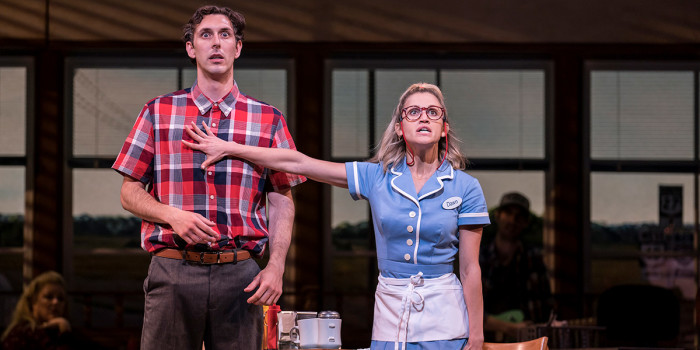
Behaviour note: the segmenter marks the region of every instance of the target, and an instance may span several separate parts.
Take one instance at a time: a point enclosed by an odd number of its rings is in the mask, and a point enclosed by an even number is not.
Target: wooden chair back
[[[541,337],[536,339],[527,341],[512,343],[491,343],[485,342],[483,345],[483,350],[548,350],[547,341],[548,343],[548,337]]]

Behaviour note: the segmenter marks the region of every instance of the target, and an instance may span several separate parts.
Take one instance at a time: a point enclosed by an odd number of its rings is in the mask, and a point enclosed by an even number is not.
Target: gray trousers
[[[149,267],[148,276],[144,282],[145,302],[144,319],[141,342],[141,350],[179,349],[188,350],[201,350],[203,342],[208,350],[228,349],[243,350],[257,350],[261,349],[263,316],[262,307],[250,304],[246,301],[255,291],[247,293],[243,291],[260,270],[256,262],[251,258],[237,263],[202,265],[179,260],[153,256]]]

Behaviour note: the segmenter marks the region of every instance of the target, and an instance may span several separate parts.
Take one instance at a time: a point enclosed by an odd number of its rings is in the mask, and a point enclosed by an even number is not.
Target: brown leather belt
[[[201,264],[216,264],[231,263],[235,264],[240,261],[246,260],[252,257],[248,250],[219,251],[221,252],[200,252],[184,250],[180,250],[169,248],[165,248],[154,253],[153,255],[166,258],[184,260]]]

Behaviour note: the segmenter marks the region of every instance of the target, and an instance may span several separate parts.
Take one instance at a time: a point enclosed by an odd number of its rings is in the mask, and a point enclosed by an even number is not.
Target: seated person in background
[[[494,212],[493,228],[496,232],[490,237],[484,232],[484,243],[481,247],[479,257],[481,269],[484,300],[484,328],[486,341],[516,340],[518,329],[524,327],[533,322],[540,323],[548,321],[553,304],[546,267],[543,262],[540,247],[524,242],[523,234],[531,223],[530,204],[525,196],[515,191],[503,195],[498,208]]]
[[[18,349],[28,350],[37,349],[72,349],[71,325],[66,318],[66,299],[65,282],[61,275],[50,270],[38,276],[26,287],[17,304],[10,324],[2,335],[2,348],[7,350]]]

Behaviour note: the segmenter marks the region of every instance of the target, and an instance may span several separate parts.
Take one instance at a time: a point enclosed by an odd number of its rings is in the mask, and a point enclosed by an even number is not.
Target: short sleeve
[[[154,146],[154,125],[153,114],[150,112],[149,103],[141,111],[120,152],[112,168],[120,173],[131,177],[143,183],[148,183],[152,180],[153,174]]]
[[[381,164],[364,162],[346,162],[345,165],[349,193],[354,200],[366,199],[369,198],[373,185],[377,183],[378,177],[382,176],[383,171]]]
[[[276,122],[274,126],[274,133],[272,136],[272,148],[283,148],[296,150],[294,142],[288,129],[284,118],[278,110],[274,109],[276,116]],[[270,181],[274,190],[277,191],[290,188],[305,181],[306,177],[298,175],[271,170],[270,175]]]
[[[469,181],[463,196],[459,211],[458,225],[485,225],[490,224],[489,214],[483,192],[478,180],[470,176],[468,179]]]

